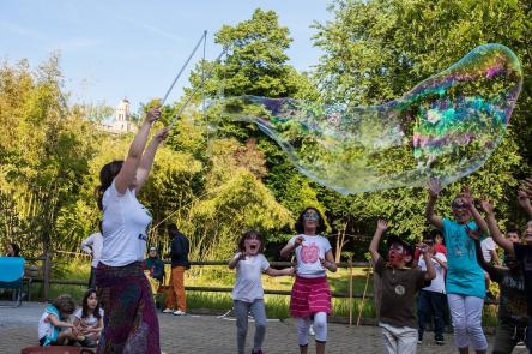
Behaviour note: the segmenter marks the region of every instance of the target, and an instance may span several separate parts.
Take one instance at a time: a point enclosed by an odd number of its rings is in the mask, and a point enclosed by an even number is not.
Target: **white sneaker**
[[[313,328],[313,324],[311,324],[309,328],[309,335],[311,336],[315,336],[315,332]]]
[[[186,315],[186,312],[179,310],[177,310],[172,313],[176,316],[182,316]]]
[[[166,313],[170,313],[174,312],[174,310],[170,308],[166,308],[161,312]]]
[[[518,342],[515,346],[515,348],[525,348],[526,346],[525,342],[522,341]]]

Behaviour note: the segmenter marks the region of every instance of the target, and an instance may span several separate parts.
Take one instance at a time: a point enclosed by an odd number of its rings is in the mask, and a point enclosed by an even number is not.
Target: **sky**
[[[318,63],[320,51],[313,47],[311,38],[316,31],[308,27],[316,20],[322,24],[332,16],[326,9],[329,2],[325,0],[184,0],[145,1],[137,0],[0,0],[0,60],[12,65],[22,59],[28,59],[32,68],[46,61],[54,51],[60,54],[60,65],[65,81],[65,89],[71,93],[71,102],[101,104],[115,106],[125,97],[131,102],[134,112],[141,103],[163,96],[205,30],[207,34],[206,58],[213,61],[223,49],[213,42],[213,35],[225,24],[233,26],[252,17],[254,9],[273,10],[278,14],[280,25],[287,26],[294,41],[287,53],[291,59],[289,63],[299,70],[307,70]],[[203,56],[203,46],[191,60],[169,97],[169,102],[176,100],[182,93],[182,87],[187,86],[190,70]]]

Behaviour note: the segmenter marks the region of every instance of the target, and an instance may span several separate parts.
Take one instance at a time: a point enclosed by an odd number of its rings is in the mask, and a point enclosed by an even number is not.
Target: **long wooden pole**
[[[368,287],[371,270],[372,269],[368,268],[367,275],[366,283],[365,286],[361,302],[359,306],[359,309],[357,321],[357,325],[358,327],[360,322],[362,311],[363,311],[364,303]]]
[[[352,253],[349,258],[349,267],[350,271],[349,274],[349,326],[353,325],[352,324],[352,317],[353,297],[353,274],[352,257]]]

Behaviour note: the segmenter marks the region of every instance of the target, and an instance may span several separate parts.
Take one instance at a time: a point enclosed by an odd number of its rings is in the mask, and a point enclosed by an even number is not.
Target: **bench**
[[[0,257],[0,288],[9,289],[13,289],[13,294],[12,299],[15,303],[11,307],[19,307],[22,303],[24,280],[24,271],[25,259],[21,257]]]

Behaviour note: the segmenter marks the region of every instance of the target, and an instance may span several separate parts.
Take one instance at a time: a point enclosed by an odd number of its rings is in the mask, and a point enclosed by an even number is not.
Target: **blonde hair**
[[[56,307],[59,312],[62,313],[72,314],[74,311],[76,306],[74,301],[71,295],[67,294],[60,294],[53,302],[53,306]]]

